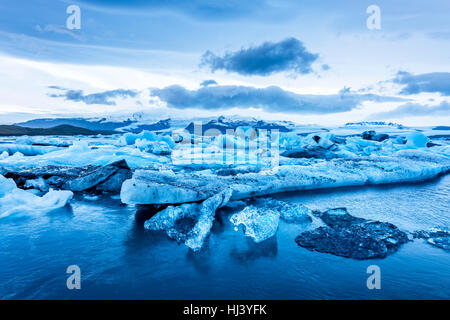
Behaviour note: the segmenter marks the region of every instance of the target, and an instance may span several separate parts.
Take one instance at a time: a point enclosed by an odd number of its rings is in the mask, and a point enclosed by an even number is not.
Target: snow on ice
[[[38,212],[48,212],[65,206],[73,197],[73,193],[70,191],[59,191],[51,190],[41,197],[24,190],[18,188],[12,179],[8,179],[1,175],[0,176],[0,219],[14,214],[35,214]]]

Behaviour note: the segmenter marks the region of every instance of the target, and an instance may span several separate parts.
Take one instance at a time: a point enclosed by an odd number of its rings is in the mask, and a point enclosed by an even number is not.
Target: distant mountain
[[[383,126],[394,127],[398,129],[404,129],[404,126],[400,124],[394,123],[391,122],[387,123],[383,121],[377,121],[373,122],[354,122],[346,123],[345,126]]]
[[[51,118],[37,119],[15,124],[13,125],[17,126],[31,128],[39,128],[43,129],[47,128],[51,128],[62,125],[68,125],[80,128],[83,128],[95,131],[115,131],[140,132],[143,130],[155,131],[170,128],[170,119],[162,120],[155,123],[147,124],[134,118],[133,120],[129,119],[122,121],[109,121],[105,118],[98,119],[82,118]]]
[[[30,136],[51,135],[65,136],[84,135],[92,135],[103,134],[107,135],[116,133],[114,131],[102,130],[91,130],[84,128],[77,127],[70,125],[61,125],[50,128],[32,128],[24,127],[13,125],[0,125],[0,136],[19,136],[26,135]]]
[[[171,127],[171,119],[164,119],[166,120],[161,120],[155,123],[147,124],[143,123],[142,121],[138,122],[136,122],[128,126],[119,128],[117,130],[124,132],[128,132],[139,133],[144,130],[153,131],[158,131],[168,129]]]
[[[32,128],[51,128],[62,125],[69,125],[81,128],[92,130],[116,130],[117,128],[124,127],[136,122],[130,119],[123,121],[118,122],[106,121],[106,118],[98,119],[72,118],[46,118],[42,119],[37,119],[15,124],[14,125],[23,127]]]
[[[280,132],[288,132],[292,131],[294,124],[288,121],[272,122],[266,122],[262,120],[250,119],[241,120],[239,119],[228,119],[221,115],[217,120],[212,120],[202,125],[202,131],[204,132],[210,129],[217,129],[223,134],[230,129],[234,130],[239,127],[250,127],[256,129],[277,130]],[[191,133],[195,132],[194,131],[194,122],[191,122],[185,129]]]
[[[432,129],[433,130],[450,130],[450,126],[437,126]]]

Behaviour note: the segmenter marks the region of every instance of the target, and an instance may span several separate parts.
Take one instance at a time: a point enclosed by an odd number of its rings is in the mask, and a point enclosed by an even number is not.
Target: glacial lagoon
[[[5,299],[95,299],[99,298],[156,299],[450,299],[450,255],[446,251],[432,246],[423,240],[417,239],[402,246],[399,251],[383,259],[366,260],[360,261],[312,251],[299,247],[294,240],[301,231],[301,226],[280,221],[276,236],[259,243],[245,236],[242,229],[235,230],[229,219],[230,213],[222,210],[216,214],[217,218],[202,251],[194,252],[184,245],[169,239],[165,233],[145,230],[143,226],[148,210],[124,206],[120,201],[105,197],[91,202],[79,196],[71,205],[42,215],[19,217],[0,221],[0,298]],[[313,209],[323,210],[336,207],[345,207],[355,216],[393,223],[402,230],[411,231],[450,225],[450,204],[447,199],[450,192],[450,175],[418,184],[355,187],[330,190],[284,193],[276,196],[280,200],[303,204]],[[66,268],[75,264],[81,268],[81,290],[68,290]],[[367,290],[367,267],[376,264],[381,269],[381,290]]]

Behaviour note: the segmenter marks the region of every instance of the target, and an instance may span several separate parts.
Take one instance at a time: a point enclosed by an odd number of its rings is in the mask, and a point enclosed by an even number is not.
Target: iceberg
[[[158,142],[164,142],[171,148],[175,147],[175,143],[171,137],[169,136],[158,135],[150,131],[144,130],[142,132],[137,134],[131,133],[125,133],[125,134],[121,136],[120,141],[123,145],[135,145],[138,140],[144,140]]]
[[[429,142],[429,138],[424,135],[423,133],[419,132],[413,132],[406,136],[406,146],[413,148],[422,148],[426,147],[428,142]]]
[[[154,154],[159,155],[169,155],[173,152],[172,151],[168,143],[164,141],[149,141],[146,139],[137,139],[135,143],[136,147],[145,152]]]
[[[194,173],[176,173],[171,170],[165,170],[161,171],[153,170],[136,170],[133,175],[132,179],[124,180],[120,193],[122,202],[126,204],[174,204],[201,201],[211,197],[226,188],[226,184],[221,183],[224,179],[211,175],[207,176]]]
[[[1,175],[0,176],[0,219],[14,214],[33,214],[43,212],[48,212],[65,206],[73,197],[73,193],[70,191],[59,191],[51,190],[41,197],[26,191],[18,188],[12,179],[8,179]]]
[[[289,204],[285,202],[278,201],[277,200],[275,204],[278,209],[280,213],[280,217],[285,221],[291,223],[308,223],[313,221],[311,217],[312,211],[308,208],[302,204],[294,203]]]
[[[307,135],[302,141],[302,146],[305,147],[314,147],[319,146],[323,148],[328,149],[335,144],[335,142],[336,138],[334,134],[326,132],[322,133],[315,133]]]
[[[224,190],[199,204],[195,203],[184,204],[179,206],[169,206],[155,215],[144,223],[144,228],[151,230],[162,230],[166,232],[169,237],[179,242],[183,242],[194,251],[200,250],[204,241],[209,233],[215,218],[215,213],[217,209],[227,204],[231,196],[231,190]]]
[[[308,223],[312,221],[312,210],[301,204],[282,201],[270,198],[257,198],[254,200],[250,201],[250,204],[255,207],[262,211],[269,210],[279,213],[281,219],[289,223]]]
[[[122,159],[126,160],[130,167],[135,168],[159,166],[159,167],[164,165],[170,161],[168,158],[145,152],[140,150],[134,146],[118,146],[113,144],[114,141],[104,144],[96,145],[90,145],[89,141],[85,140],[74,140],[72,146],[65,148],[60,148],[56,151],[32,156],[22,156],[18,153],[4,159],[0,159],[0,166],[11,168],[32,168],[50,166],[60,166],[85,167],[90,165],[95,166],[104,166],[108,164]]]
[[[301,204],[295,203],[290,203],[268,198],[258,198],[250,203],[252,205],[247,206],[242,210],[232,215],[230,220],[235,226],[235,230],[238,230],[239,225],[243,225],[244,229],[245,235],[254,239],[257,243],[265,240],[275,235],[278,226],[280,218],[289,223],[303,224],[312,222],[312,211],[308,208]]]
[[[329,160],[317,159],[303,159],[297,164],[290,163],[284,166],[282,161],[280,166],[258,172],[240,173],[229,176],[219,176],[212,171],[201,174],[197,172],[144,170],[138,170],[134,173],[132,178],[124,182],[121,189],[121,199],[124,204],[169,204],[202,201],[227,188],[232,190],[231,200],[238,200],[258,196],[262,196],[284,192],[376,184],[399,183],[422,181],[450,172],[450,158],[446,155],[411,149],[398,151],[392,156],[361,156],[355,159],[346,159],[338,158]]]
[[[89,168],[84,172],[80,173],[80,176],[68,181],[63,185],[68,189],[74,191],[84,191],[94,189],[98,192],[104,191],[113,192],[118,192],[120,189],[124,180],[132,176],[126,160],[120,160],[99,168]]]
[[[17,152],[19,152],[26,156],[30,156],[41,155],[59,150],[61,150],[61,148],[51,146],[47,146],[22,144],[3,144],[5,145],[0,145],[0,153],[6,152],[9,154],[13,154]]]
[[[40,177],[36,179],[27,180],[25,183],[24,187],[38,190],[46,192],[49,191],[49,188],[46,183],[42,177]]]
[[[235,230],[238,231],[238,227],[243,224],[246,237],[251,237],[257,243],[261,242],[272,237],[276,234],[278,227],[280,217],[280,213],[278,211],[267,208],[262,209],[252,205],[245,208],[239,212],[232,215],[230,220],[235,226]]]
[[[102,166],[73,167],[65,166],[48,166],[32,168],[1,168],[3,174],[13,178],[18,187],[26,189],[32,188],[47,192],[50,188],[59,189],[64,189],[76,192],[86,191],[92,193],[119,193],[123,182],[132,177],[131,170],[124,159]]]
[[[378,134],[373,130],[369,130],[371,131],[365,131],[362,133],[362,137],[364,140],[368,140],[381,142],[389,138],[389,135],[387,134],[381,133],[383,134]]]

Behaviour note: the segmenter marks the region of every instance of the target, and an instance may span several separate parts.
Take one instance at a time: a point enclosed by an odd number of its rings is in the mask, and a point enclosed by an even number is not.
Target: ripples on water
[[[392,299],[450,299],[450,254],[426,244],[423,240],[416,240],[403,246],[398,252],[382,260],[357,261],[322,253],[311,252],[296,245],[294,239],[302,230],[301,226],[281,222],[276,236],[258,244],[243,236],[242,230],[235,232],[225,211],[219,214],[204,249],[199,253],[193,253],[186,247],[168,239],[165,234],[143,230],[143,220],[153,213],[140,210],[136,216],[136,208],[122,206],[118,200],[104,199],[91,203],[78,198],[71,206],[51,213],[30,217],[11,217],[0,220],[0,297],[4,299],[76,299],[107,298],[156,299],[375,299],[383,298]],[[366,218],[392,222],[403,230],[413,231],[437,226],[450,227],[450,175],[437,180],[421,184],[374,187],[364,187],[285,194],[277,195],[278,199],[302,203],[310,208],[323,210],[334,207],[347,207],[351,214]],[[66,285],[66,267],[73,264],[80,265],[82,275],[81,290],[67,290]],[[375,263],[381,267],[381,290],[367,290],[366,285],[366,267]]]

